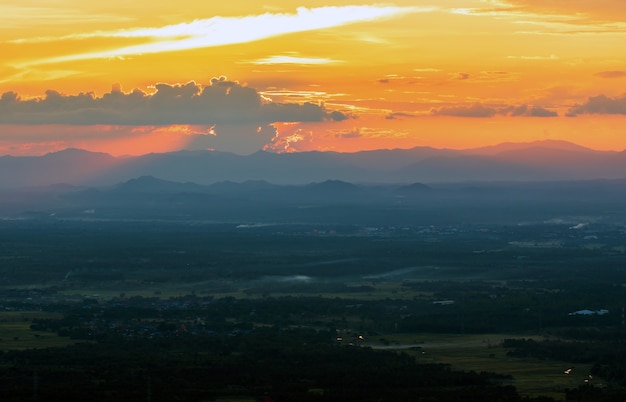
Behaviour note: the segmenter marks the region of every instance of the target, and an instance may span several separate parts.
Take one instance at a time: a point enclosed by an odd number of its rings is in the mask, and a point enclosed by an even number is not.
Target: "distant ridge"
[[[581,180],[626,178],[626,152],[604,151],[593,150],[563,141],[547,140],[527,143],[508,143],[466,150],[438,149],[427,147],[347,153],[327,152],[311,152],[278,154],[261,151],[245,156],[213,151],[182,151],[133,157],[114,157],[107,154],[74,149],[69,149],[36,157],[0,157],[0,188],[17,188],[66,183],[72,185],[105,186],[140,178],[135,189],[141,188],[145,191],[171,185],[176,191],[187,182],[208,185],[231,182],[248,184],[242,190],[254,186],[268,187],[272,184],[294,184],[323,183],[325,190],[352,191],[345,183],[369,184],[380,183],[395,183],[399,184],[455,182]],[[188,191],[202,190],[187,183]]]
[[[402,196],[420,196],[431,193],[433,191],[432,187],[422,183],[413,183],[409,185],[405,185],[401,186],[395,190],[395,194]]]
[[[235,182],[227,180],[228,181],[223,181],[212,184],[207,187],[213,192],[233,192],[240,193],[252,191],[265,190],[272,190],[277,186],[275,185],[263,180],[249,180],[242,182]]]
[[[358,191],[358,188],[354,184],[339,180],[327,180],[320,183],[312,183],[307,186],[311,189],[324,191],[331,192],[341,192],[341,193]]]
[[[544,149],[548,149],[566,151],[595,152],[594,150],[569,142],[561,140],[538,140],[540,141],[526,142],[506,142],[495,145],[469,149],[463,152],[470,154],[491,155],[498,154],[504,152],[515,151],[540,148]]]
[[[152,176],[141,176],[119,184],[114,187],[114,190],[120,192],[130,192],[153,193],[169,193],[192,192],[200,192],[205,191],[202,186],[194,183],[182,183],[166,180],[159,179]]]

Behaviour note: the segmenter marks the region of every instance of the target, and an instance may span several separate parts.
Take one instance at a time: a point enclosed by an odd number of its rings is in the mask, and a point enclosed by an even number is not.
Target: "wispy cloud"
[[[355,23],[395,17],[406,14],[432,11],[434,8],[383,6],[331,6],[327,7],[310,8],[300,7],[293,13],[266,13],[257,15],[238,17],[216,17],[154,28],[135,28],[126,30],[89,32],[54,38],[54,37],[26,39],[20,41],[44,41],[97,38],[126,38],[145,39],[144,43],[98,51],[71,54],[25,62],[21,66],[67,62],[101,58],[112,58],[143,54],[148,54],[245,43],[287,34],[331,28]]]
[[[593,75],[603,78],[619,78],[626,77],[626,71],[603,71],[595,74]]]
[[[116,21],[118,22],[131,21],[131,18],[118,15],[98,13],[86,13],[74,8],[64,8],[57,5],[51,6],[5,5],[0,5],[0,23],[3,29],[12,28],[23,28],[25,20],[30,24],[43,25],[67,25],[74,21],[81,23],[109,22]]]
[[[550,1],[540,0],[506,0],[497,2],[501,6],[513,8],[522,12],[527,12],[540,13],[550,15],[568,15],[579,21],[596,22],[605,21],[623,21],[623,16],[626,11],[626,3],[622,0],[598,0],[590,1],[554,0]],[[489,1],[489,3],[496,3],[496,1]]]
[[[497,110],[491,107],[485,106],[479,103],[475,103],[471,105],[448,106],[430,110],[432,114],[438,116],[448,116],[463,117],[482,118],[491,117],[497,114]]]
[[[342,61],[325,58],[314,58],[293,56],[281,55],[277,55],[261,59],[255,60],[251,62],[252,64],[263,65],[286,64],[311,65],[317,65],[328,64],[341,63]]]
[[[418,72],[438,72],[442,71],[440,69],[432,68],[414,68],[413,71]]]
[[[11,83],[17,81],[28,79],[35,79],[43,81],[48,81],[71,76],[78,74],[79,72],[75,70],[65,69],[39,69],[35,68],[33,69],[22,69],[12,74],[0,78],[0,84]]]
[[[442,107],[437,109],[432,109],[431,114],[437,116],[472,117],[473,118],[486,118],[493,117],[497,115],[517,117],[557,117],[558,113],[544,108],[540,106],[521,105],[517,106],[511,105],[503,105],[495,106],[485,105],[478,102],[469,105],[463,104]]]
[[[557,60],[560,58],[556,55],[553,54],[546,56],[535,55],[533,56],[528,55],[524,56],[507,56],[508,59],[532,60],[546,61],[547,60]]]
[[[605,0],[587,1],[555,0],[551,1],[539,0],[482,0],[480,4],[473,7],[455,8],[448,8],[447,12],[458,15],[489,17],[508,20],[516,24],[530,26],[534,29],[517,32],[520,34],[555,35],[590,34],[610,34],[626,32],[626,25],[623,20],[623,16],[626,11],[626,3],[622,0]]]

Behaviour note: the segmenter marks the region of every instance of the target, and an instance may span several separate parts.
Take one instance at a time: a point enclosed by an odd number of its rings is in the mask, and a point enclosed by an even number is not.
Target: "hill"
[[[275,184],[304,184],[332,180],[356,183],[427,183],[472,181],[476,182],[513,180],[522,181],[612,179],[626,178],[626,152],[596,151],[565,142],[542,141],[533,143],[513,144],[502,144],[498,146],[466,150],[435,149],[426,147],[358,152],[354,153],[312,152],[278,154],[261,151],[245,156],[213,151],[186,151],[119,158],[104,154],[72,149],[36,157],[17,157],[5,156],[0,158],[0,188],[43,186],[59,183],[94,186],[112,185],[139,177],[157,177],[162,180],[181,183],[190,182],[206,185],[221,182],[267,182]],[[145,180],[144,186],[152,185]]]

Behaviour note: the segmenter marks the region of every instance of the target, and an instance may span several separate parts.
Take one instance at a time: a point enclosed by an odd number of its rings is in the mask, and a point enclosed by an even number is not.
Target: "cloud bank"
[[[480,103],[475,103],[471,105],[448,106],[430,110],[432,114],[438,116],[468,117],[473,118],[487,118],[499,115],[517,117],[557,117],[559,113],[537,106],[531,106],[527,105],[498,107],[486,106]]]
[[[53,90],[48,90],[43,98],[22,100],[16,92],[6,92],[0,96],[0,124],[124,125],[219,124],[257,124],[261,125],[276,122],[309,122],[329,120],[339,121],[348,117],[337,111],[327,111],[324,107],[311,103],[277,103],[266,100],[254,89],[222,77],[212,79],[211,84],[203,86],[191,81],[185,84],[155,84],[155,93],[149,94],[137,89],[125,94],[117,85],[108,93],[100,97],[91,92],[74,95],[66,95]]]
[[[142,138],[156,146],[189,149],[210,149],[241,154],[247,154],[260,150],[277,136],[276,124],[330,123],[344,121],[352,116],[337,110],[327,110],[324,106],[308,102],[300,103],[279,103],[262,96],[257,90],[226,78],[214,78],[205,86],[192,81],[182,84],[157,83],[152,94],[136,89],[124,93],[118,84],[109,92],[97,97],[93,92],[68,95],[49,89],[42,98],[22,99],[16,92],[5,92],[0,97],[0,124],[5,126],[0,137],[0,143],[9,139],[30,147],[41,142],[49,142],[52,137],[62,145],[81,147],[82,141],[118,141],[121,147],[133,148],[144,145],[132,140]],[[29,135],[28,130],[38,134]]]
[[[599,95],[597,96],[588,98],[587,102],[574,106],[567,111],[567,116],[571,117],[584,114],[599,114],[622,115],[626,115],[626,94],[621,97],[611,98],[604,95]]]

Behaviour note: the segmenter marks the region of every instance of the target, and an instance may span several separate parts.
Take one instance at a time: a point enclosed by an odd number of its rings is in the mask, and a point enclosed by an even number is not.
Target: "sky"
[[[564,140],[598,150],[625,150],[626,141],[626,2],[620,0],[401,0],[385,2],[322,0],[234,0],[223,2],[184,0],[169,2],[110,0],[101,3],[78,0],[0,0],[0,149],[0,155],[39,155],[72,147],[120,155],[207,149],[246,154],[262,150],[273,152],[328,151],[349,152],[422,146],[459,149],[513,142]]]

